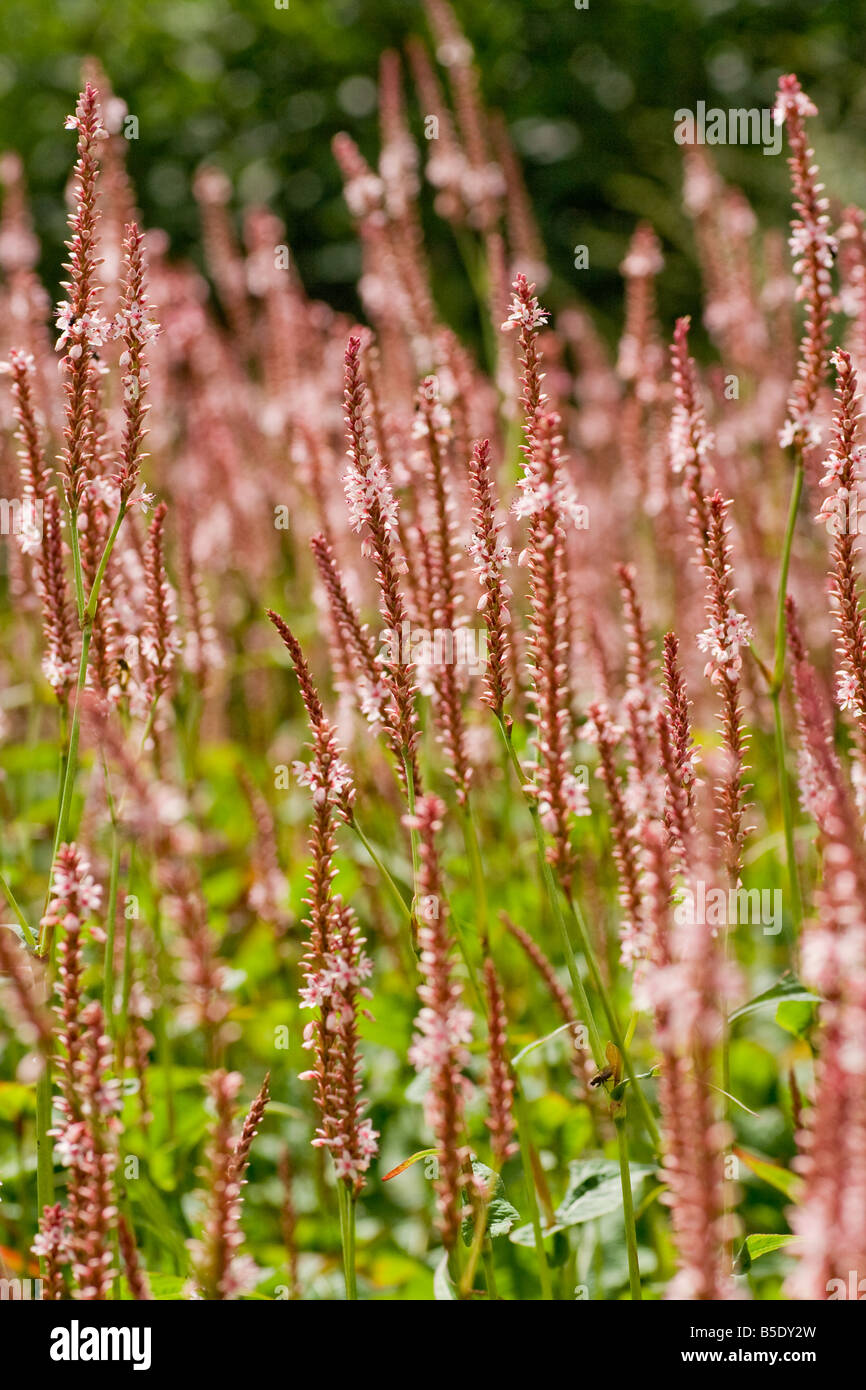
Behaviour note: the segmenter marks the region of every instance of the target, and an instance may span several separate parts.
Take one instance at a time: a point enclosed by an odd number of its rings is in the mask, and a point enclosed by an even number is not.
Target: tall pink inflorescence
[[[313,1083],[320,1119],[313,1145],[330,1150],[338,1177],[357,1195],[363,1186],[364,1176],[377,1152],[377,1134],[364,1113],[366,1106],[361,1094],[358,1018],[371,994],[367,984],[373,964],[363,948],[365,943],[351,910],[333,890],[336,824],[351,821],[355,791],[351,775],[340,757],[334,733],[327,718],[300,644],[283,620],[270,610],[269,615],[292,659],[313,736],[311,763],[294,765],[298,782],[310,788],[313,804],[310,844],[311,864],[307,874],[309,943],[304,959],[304,985],[301,991],[301,1006],[315,1011],[315,1019],[304,1027],[304,1047],[313,1053],[314,1064],[301,1077]]]
[[[69,297],[57,307],[57,323],[61,333],[56,348],[63,353],[64,385],[67,399],[63,462],[65,489],[72,513],[77,513],[87,478],[93,469],[95,443],[93,417],[96,388],[95,351],[107,341],[111,329],[99,310],[99,292],[95,273],[98,265],[97,248],[97,204],[96,200],[100,142],[108,138],[101,123],[97,91],[88,82],[77,103],[75,114],[67,118],[66,127],[78,133],[78,158],[74,172],[74,200],[70,221],[69,260],[65,265],[71,279],[63,284]]]
[[[570,696],[568,571],[565,526],[578,517],[576,500],[564,470],[560,415],[547,409],[537,337],[547,318],[524,275],[517,273],[510,311],[503,329],[518,328],[523,374],[524,441],[524,473],[519,481],[520,495],[513,510],[528,521],[527,544],[519,559],[529,570],[531,611],[530,650],[537,760],[534,782],[527,788],[536,799],[542,823],[552,838],[547,852],[567,892],[575,869],[570,834],[572,816],[589,814],[586,792],[573,769],[573,732]]]
[[[830,232],[829,203],[817,178],[818,170],[805,132],[804,119],[817,115],[817,109],[803,91],[795,75],[791,74],[780,79],[775,108],[776,121],[785,124],[791,154],[788,161],[792,177],[795,217],[792,221],[789,243],[799,284],[796,297],[806,305],[806,322],[801,344],[796,380],[788,404],[788,417],[780,436],[782,445],[792,445],[800,451],[818,441],[814,411],[827,368],[832,292],[832,268],[838,244]]]

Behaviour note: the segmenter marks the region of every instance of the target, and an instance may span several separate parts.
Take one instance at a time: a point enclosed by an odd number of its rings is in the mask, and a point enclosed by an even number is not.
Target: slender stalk
[[[498,1295],[495,1270],[495,1262],[492,1248],[492,1244],[489,1240],[485,1240],[482,1255],[483,1265],[487,1287],[488,1297],[492,1302],[498,1300]]]
[[[83,571],[80,549],[80,541],[78,527],[78,507],[73,508],[67,504],[67,514],[70,545],[73,561],[74,582],[76,598],[76,605],[79,624],[83,624],[85,609],[85,601]]]
[[[126,512],[126,503],[121,503],[118,513],[100,559],[88,599],[86,607],[83,611],[82,621],[88,620],[92,622],[95,616],[99,595],[105,572]]]
[[[643,1122],[653,1147],[658,1150],[660,1146],[658,1129],[646,1098],[639,1084],[609,993],[603,979],[582,912],[576,900],[569,896],[566,900],[578,935],[581,949],[595,990],[602,1004],[612,1039],[619,1051]],[[585,1018],[595,1063],[600,1068],[604,1065],[605,1057],[602,1041],[578,968],[561,905],[559,892],[547,857],[543,831],[536,805],[527,797],[527,802],[535,829],[539,861],[549,900],[558,929],[581,1020]],[[500,718],[498,722],[519,782],[523,786],[523,773],[509,734]]]
[[[578,934],[582,951],[587,962],[595,991],[601,1000],[610,1031],[611,1038],[623,1059],[624,1070],[641,1113],[641,1117],[654,1148],[658,1151],[660,1147],[660,1139],[657,1127],[645,1095],[638,1082],[629,1051],[624,1039],[610,994],[601,975],[596,955],[592,947],[584,917],[576,899],[568,897],[568,902]]]
[[[411,909],[399,887],[365,833],[355,818],[349,822],[350,827],[357,836],[372,861],[381,875],[402,915],[409,923],[412,919]]]
[[[796,858],[792,804],[787,765],[783,715],[781,707],[781,694],[784,678],[787,637],[785,605],[792,549],[798,512],[804,484],[804,469],[801,451],[796,454],[794,472],[780,566],[777,599],[774,660],[770,693],[774,714],[775,742],[779,792],[782,809],[794,933],[794,939],[798,939],[803,917],[802,899]]]
[[[172,1057],[170,1040],[167,1026],[165,1001],[168,991],[169,982],[165,946],[162,933],[158,902],[153,902],[153,929],[158,980],[160,989],[159,1000],[154,1016],[154,1030],[157,1046],[157,1052],[165,1086],[166,1106],[166,1113],[170,1141],[174,1145],[176,1126]]]
[[[487,1221],[487,1214],[493,1185],[491,1185],[483,1199],[479,1199],[474,1208],[473,1218],[474,1222],[472,1243],[462,1277],[459,1292],[460,1298],[465,1298],[471,1291],[478,1262],[485,1244]]]
[[[115,1041],[117,1033],[114,1014],[115,973],[114,969],[116,924],[119,880],[120,850],[120,837],[115,802],[112,794],[107,763],[103,756],[103,772],[111,829],[111,853],[106,920],[106,937],[104,953],[103,992],[103,1010],[108,1033]]]
[[[52,1204],[54,1196],[53,1143],[48,1133],[51,1128],[52,1104],[52,1078],[49,1058],[46,1057],[36,1085],[36,1137],[37,1159],[37,1189],[38,1207],[40,1216],[45,1206]]]
[[[415,816],[415,794],[414,775],[409,758],[404,754],[403,763],[405,772],[408,810],[411,817]],[[417,831],[413,826],[410,830],[410,838],[412,854],[414,883],[417,883],[418,873],[420,865],[419,848],[419,839]]]
[[[488,918],[488,907],[485,875],[477,831],[469,797],[460,816],[467,856],[471,867],[476,910],[476,919],[479,941],[485,937]]]
[[[102,553],[88,598],[85,604],[82,570],[77,528],[77,513],[70,509],[70,529],[79,617],[82,630],[82,643],[75,699],[65,759],[61,761],[62,787],[52,857],[52,871],[60,845],[66,840],[72,796],[77,776],[81,705],[86,682],[94,619],[104,574],[126,511],[126,506],[122,503]],[[40,953],[45,953],[48,943],[44,932],[40,937]],[[46,903],[50,894],[50,875]]]
[[[543,1298],[548,1301],[553,1301],[553,1292],[550,1271],[544,1246],[544,1240],[534,1181],[529,1137],[530,1129],[526,1101],[518,1077],[514,1095],[515,1119],[531,1219],[534,1235],[539,1277]]]
[[[338,1200],[340,1216],[344,1274],[347,1300],[357,1301],[357,1294],[355,1239],[356,1223],[356,1203],[354,1195],[343,1180],[338,1180]]]
[[[617,1141],[624,1210],[624,1216],[631,1297],[633,1301],[641,1301],[642,1297],[634,1208],[630,1174],[628,1138],[625,1114],[621,1113],[614,1116]]]
[[[417,943],[416,901],[420,867],[420,843],[417,829],[412,825],[410,829],[410,838],[413,868],[413,892],[410,925],[410,930],[413,952],[417,957],[418,953]],[[403,760],[406,782],[407,802],[410,817],[414,820],[415,812],[415,788],[412,764],[408,755],[404,752]]]
[[[46,895],[46,906],[49,898],[54,865],[60,846],[66,839],[72,795],[77,773],[81,703],[86,681],[89,653],[92,636],[92,622],[87,622],[82,633],[82,645],[75,699],[69,735],[57,823],[54,840],[48,889]],[[46,931],[42,931],[39,945],[40,953],[45,954],[47,942]]]

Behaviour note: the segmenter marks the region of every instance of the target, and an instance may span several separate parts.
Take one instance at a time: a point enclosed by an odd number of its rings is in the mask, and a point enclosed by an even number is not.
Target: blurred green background
[[[14,147],[25,157],[49,284],[57,280],[64,232],[62,192],[72,159],[73,139],[61,126],[73,105],[84,55],[96,54],[139,123],[139,139],[130,143],[130,164],[147,224],[166,227],[179,254],[196,254],[197,212],[190,191],[192,174],[202,161],[219,163],[233,180],[237,203],[266,200],[284,219],[299,269],[309,291],[342,307],[357,308],[354,292],[359,256],[330,148],[331,135],[345,127],[372,159],[377,149],[376,75],[379,53],[414,32],[430,37],[421,0],[293,0],[282,10],[271,0],[110,0],[3,0],[0,22],[0,148]],[[866,200],[866,88],[863,59],[866,0],[593,0],[581,11],[569,0],[456,0],[455,9],[475,49],[488,105],[504,111],[522,159],[556,278],[546,294],[552,302],[578,289],[613,336],[620,313],[618,266],[635,219],[649,216],[664,240],[667,260],[660,303],[664,317],[698,307],[691,232],[680,208],[681,154],[673,139],[673,111],[703,99],[711,106],[770,106],[779,72],[795,69],[822,111],[813,133],[828,188],[842,199]],[[765,220],[785,223],[788,197],[784,155],[767,159],[756,146],[718,149],[723,174],[743,186]],[[437,293],[446,316],[460,324],[464,287],[449,228],[433,221],[431,242]],[[590,268],[573,270],[573,247],[589,246]],[[418,134],[422,115],[411,100]]]

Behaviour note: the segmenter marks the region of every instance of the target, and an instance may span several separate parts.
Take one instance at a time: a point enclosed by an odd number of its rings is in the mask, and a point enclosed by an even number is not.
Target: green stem
[[[350,827],[357,836],[372,861],[381,875],[402,915],[408,923],[412,921],[411,909],[399,887],[354,816],[349,823]]]
[[[488,906],[485,875],[478,835],[468,795],[466,803],[460,815],[467,855],[471,867],[476,911],[476,918],[479,940],[483,941],[486,934],[488,915]]]
[[[460,1298],[466,1298],[472,1290],[477,1265],[485,1244],[487,1223],[487,1215],[492,1188],[473,1204],[473,1237],[467,1261],[463,1271],[458,1292]]]
[[[111,827],[111,853],[106,922],[106,937],[104,955],[103,996],[103,1009],[108,1035],[116,1041],[116,1029],[114,1013],[115,975],[114,969],[116,924],[119,880],[120,850],[120,837],[115,804],[111,789],[107,763],[103,755],[103,768],[105,789]]]
[[[530,1218],[534,1233],[535,1247],[542,1297],[547,1301],[553,1301],[553,1292],[550,1272],[545,1249],[539,1209],[536,1195],[529,1139],[530,1129],[526,1104],[520,1080],[517,1077],[514,1095],[515,1117],[523,1171],[530,1211]]]
[[[781,694],[784,678],[787,637],[786,597],[794,534],[804,483],[804,470],[802,456],[798,450],[796,459],[780,566],[777,600],[774,660],[770,693],[774,711],[775,742],[779,789],[782,808],[795,940],[798,938],[803,916],[802,898],[797,867],[790,788],[787,767],[783,717],[781,707]]]
[[[36,1088],[36,1136],[37,1158],[37,1196],[40,1219],[45,1206],[52,1206],[54,1195],[53,1143],[48,1134],[51,1128],[52,1102],[52,1081],[50,1060],[46,1055]]]
[[[73,561],[74,582],[76,598],[76,607],[79,624],[83,624],[85,607],[83,572],[80,549],[80,541],[78,527],[78,508],[69,506],[67,498],[67,513],[69,528],[70,545]]]
[[[69,507],[70,529],[79,617],[82,630],[82,644],[75,700],[65,760],[62,764],[62,785],[46,904],[49,899],[54,866],[59,848],[66,838],[72,797],[78,769],[78,751],[82,697],[86,683],[90,647],[92,639],[93,624],[104,574],[126,510],[125,504],[121,504],[111,532],[102,553],[88,598],[84,601],[83,576],[77,527],[77,512]],[[44,952],[48,943],[47,934],[44,930],[40,938],[40,952]]]
[[[86,606],[83,612],[82,620],[92,622],[95,617],[99,595],[105,572],[126,512],[126,503],[121,503],[118,513],[100,559]]]
[[[591,1049],[597,1067],[601,1068],[604,1062],[604,1050],[600,1034],[579,972],[563,915],[560,899],[547,856],[543,830],[537,808],[528,797],[527,804],[534,827],[539,865],[551,910],[558,927],[570,978],[578,1006],[580,1021],[585,1019],[590,1038]],[[498,719],[500,729],[520,786],[524,786],[524,775],[510,736],[502,720]]]
[[[602,1003],[612,1039],[622,1058],[624,1069],[641,1114],[642,1119],[652,1144],[657,1152],[660,1148],[660,1136],[648,1102],[635,1073],[629,1050],[625,1042],[611,997],[600,971],[599,964],[590,940],[585,920],[577,900],[568,896],[567,900],[578,934],[582,951],[587,962],[594,988]]]
[[[547,855],[543,830],[537,808],[532,800],[527,797],[527,804],[534,824],[539,862],[549,901],[559,933],[581,1021],[586,1020],[592,1053],[597,1067],[601,1070],[606,1061],[602,1040],[579,971],[561,905],[560,896]],[[657,1152],[660,1147],[659,1133],[650,1107],[640,1086],[620,1029],[609,993],[603,979],[582,912],[575,900],[568,896],[567,900],[578,934],[581,948],[595,990],[602,1004],[610,1031],[610,1035],[619,1052],[644,1124],[652,1144]],[[509,733],[502,719],[498,719],[499,727],[520,785],[524,785],[524,775]]]
[[[406,778],[407,803],[410,817],[415,818],[415,794],[414,775],[410,759],[404,754],[403,764]],[[413,825],[410,829],[410,838],[413,867],[413,896],[417,889],[417,884],[420,866],[420,844],[418,830]]]
[[[413,869],[413,889],[410,930],[414,955],[418,956],[417,938],[417,922],[416,918],[418,885],[420,869],[420,840],[418,831],[413,824],[409,827]],[[407,801],[410,819],[414,822],[415,812],[415,792],[414,775],[411,761],[404,751],[403,761],[406,783]]]
[[[625,1230],[628,1259],[630,1290],[632,1301],[641,1301],[642,1296],[634,1208],[630,1174],[628,1138],[625,1115],[619,1114],[614,1116],[618,1148],[619,1163],[623,1198]]]
[[[344,1273],[347,1300],[357,1301],[356,1261],[355,1252],[356,1204],[354,1195],[342,1179],[338,1179],[338,1199],[340,1218]]]
[[[803,916],[802,896],[797,865],[792,802],[790,780],[787,769],[785,733],[780,691],[773,691],[771,695],[774,717],[774,734],[779,794],[782,809],[793,928],[793,945],[798,939]]]
[[[72,795],[77,772],[81,703],[86,681],[89,653],[92,636],[92,623],[88,622],[82,631],[82,645],[74,708],[71,723],[59,810],[53,848],[46,904],[50,895],[53,870],[59,849],[66,839]],[[47,940],[47,930],[43,928],[40,940],[40,952],[45,952]]]
[[[498,1295],[495,1268],[495,1261],[491,1242],[486,1239],[483,1249],[482,1257],[488,1296],[491,1301],[497,1301]]]

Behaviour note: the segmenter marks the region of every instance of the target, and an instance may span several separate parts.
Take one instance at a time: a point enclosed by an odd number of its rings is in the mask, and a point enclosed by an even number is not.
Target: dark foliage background
[[[342,306],[353,307],[358,254],[329,143],[336,130],[348,128],[371,159],[377,149],[376,76],[379,53],[413,33],[428,34],[421,0],[289,0],[287,10],[268,0],[62,0],[49,5],[4,0],[0,22],[0,147],[16,147],[26,159],[49,282],[58,278],[64,230],[61,192],[70,166],[73,143],[59,132],[79,86],[82,58],[96,53],[139,123],[139,139],[130,142],[130,165],[147,223],[166,227],[178,254],[196,254],[197,212],[189,187],[201,161],[220,163],[232,179],[238,202],[267,200],[285,220],[294,255],[308,288]],[[593,0],[585,11],[564,0],[456,0],[455,7],[476,51],[488,103],[504,111],[522,158],[557,280],[547,294],[553,301],[575,283],[612,334],[619,312],[618,265],[635,220],[646,215],[662,236],[668,256],[661,305],[664,316],[697,306],[690,228],[679,210],[680,158],[672,136],[674,110],[704,100],[710,105],[769,106],[779,71],[794,69],[821,109],[817,148],[828,185],[854,200],[866,199],[866,174],[857,153],[866,135],[866,95],[862,50],[865,0]],[[787,177],[783,156],[768,159],[754,146],[717,151],[724,175],[743,185],[765,221],[787,217]],[[460,323],[465,289],[448,228],[432,224],[437,293],[448,316]],[[580,242],[590,247],[590,269],[573,270],[573,247]],[[420,137],[422,116],[412,103]]]

